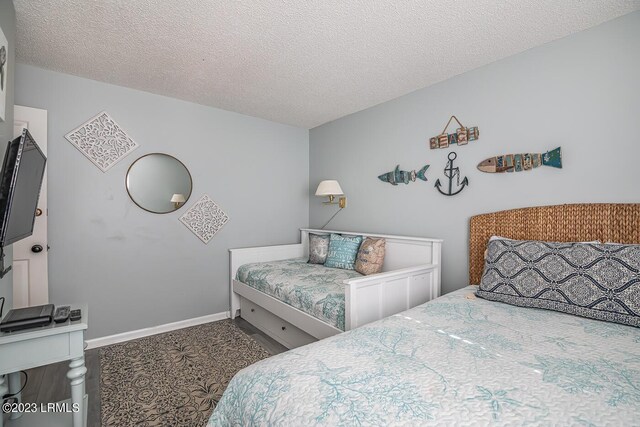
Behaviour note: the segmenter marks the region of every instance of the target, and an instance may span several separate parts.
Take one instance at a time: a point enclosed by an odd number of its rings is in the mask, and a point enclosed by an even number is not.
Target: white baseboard
[[[156,326],[108,336],[86,340],[87,349],[91,349],[127,341],[157,334],[171,331],[202,324],[230,318],[230,311],[218,313],[190,319],[175,322]]]

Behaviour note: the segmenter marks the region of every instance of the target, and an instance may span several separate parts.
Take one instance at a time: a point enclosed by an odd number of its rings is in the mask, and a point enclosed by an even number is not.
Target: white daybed
[[[236,275],[238,268],[245,264],[308,257],[308,233],[323,234],[337,233],[344,235],[359,235],[365,237],[386,238],[386,251],[382,273],[345,280],[345,331],[414,307],[440,296],[441,290],[441,250],[442,240],[436,239],[353,232],[301,229],[301,243],[297,244],[235,249],[230,249],[230,291],[231,319],[240,316],[288,348],[294,348],[343,332],[342,330],[237,280]]]

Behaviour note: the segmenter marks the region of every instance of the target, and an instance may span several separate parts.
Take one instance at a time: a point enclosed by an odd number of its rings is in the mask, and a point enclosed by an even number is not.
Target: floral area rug
[[[103,426],[204,426],[231,378],[240,370],[271,355],[260,344],[244,333],[230,320],[223,320],[104,347],[100,350],[101,364],[101,418]]]

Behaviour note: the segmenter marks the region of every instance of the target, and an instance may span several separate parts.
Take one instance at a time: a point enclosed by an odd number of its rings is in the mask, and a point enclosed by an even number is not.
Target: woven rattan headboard
[[[594,241],[628,243],[640,243],[640,204],[571,204],[550,206],[523,208],[473,216],[470,221],[470,245],[469,276],[471,285],[480,283],[484,265],[484,254],[489,238],[495,235],[521,240],[568,241]]]

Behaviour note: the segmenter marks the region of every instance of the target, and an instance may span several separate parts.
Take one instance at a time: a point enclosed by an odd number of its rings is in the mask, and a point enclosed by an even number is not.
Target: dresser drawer
[[[245,298],[241,298],[240,309],[241,307],[241,317],[282,344],[291,349],[317,341],[317,339],[288,322],[287,322],[276,315],[266,310],[260,306]]]
[[[79,330],[70,332],[22,340],[0,345],[0,375],[40,366],[46,365],[83,356],[83,352],[84,334],[83,330]]]

